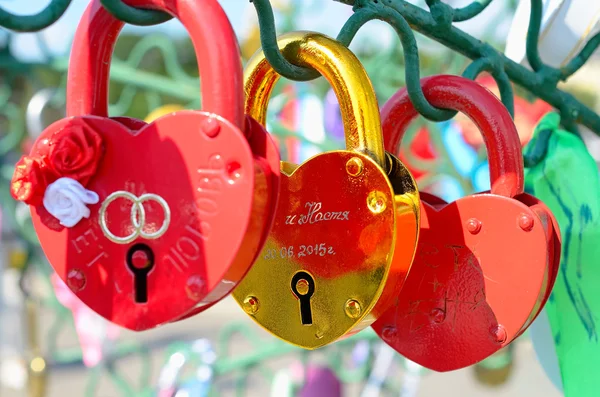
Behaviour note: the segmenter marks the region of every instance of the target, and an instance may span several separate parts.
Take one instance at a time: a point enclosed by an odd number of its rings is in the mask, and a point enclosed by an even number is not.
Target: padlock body
[[[552,292],[560,267],[561,249],[562,245],[559,225],[556,219],[546,204],[536,197],[527,193],[524,193],[515,198],[520,202],[529,207],[539,220],[541,225],[544,230],[546,235],[548,264],[547,271],[547,281],[544,288],[540,291],[541,295],[538,300],[538,306],[534,308],[534,311],[530,317],[528,322],[522,328],[520,335],[524,333],[542,311]]]
[[[102,137],[102,156],[99,169],[86,188],[99,194],[99,203],[89,206],[90,215],[71,228],[64,227],[42,206],[32,207],[32,219],[43,249],[50,263],[61,278],[82,301],[103,317],[126,328],[139,331],[152,328],[180,317],[211,296],[225,279],[233,283],[244,275],[250,261],[238,261],[240,253],[246,254],[247,247],[259,245],[262,230],[253,230],[252,214],[265,212],[265,194],[255,198],[256,178],[266,191],[264,177],[255,166],[252,153],[243,134],[229,122],[208,113],[192,111],[184,111],[163,117],[147,125],[129,120],[116,121],[90,116],[63,119],[49,127],[38,140],[31,154],[42,158],[50,142],[69,131],[93,131]],[[131,251],[137,245],[152,253],[152,266],[144,275],[143,283],[137,284],[139,276],[128,262]],[[217,136],[209,136],[198,129],[209,119],[216,119],[221,128]],[[241,226],[232,229],[231,223]]]
[[[283,164],[280,197],[273,227],[263,250],[251,270],[232,294],[246,312],[268,331],[290,343],[309,349],[317,348],[359,331],[374,321],[370,313],[382,294],[389,273],[396,233],[396,224],[393,189],[384,170],[369,157],[352,151],[335,151],[313,157],[299,167]]]
[[[257,122],[250,116],[246,116],[246,128],[245,135],[253,154],[257,179],[262,175],[263,180],[255,180],[254,199],[263,201],[266,205],[256,206],[251,218],[250,232],[244,237],[250,241],[245,246],[245,251],[239,253],[236,259],[237,263],[232,266],[225,274],[219,286],[197,306],[191,311],[175,321],[181,321],[207,310],[231,293],[233,289],[237,286],[237,282],[243,278],[251,267],[255,258],[259,255],[264,244],[267,239],[275,218],[281,176],[280,171],[280,156],[276,143],[261,124]]]
[[[383,315],[396,300],[405,282],[413,262],[417,247],[420,225],[420,200],[416,182],[408,169],[400,159],[390,153],[386,153],[388,164],[387,170],[389,179],[395,195],[394,199],[395,203],[396,229],[397,236],[393,250],[389,273],[382,295],[370,313],[372,318],[376,319]]]
[[[420,234],[416,257],[404,286],[396,302],[373,326],[382,339],[405,357],[427,368],[438,371],[456,370],[476,363],[488,357],[515,339],[537,314],[546,295],[550,273],[546,230],[539,217],[526,205],[515,199],[491,194],[480,194],[466,197],[444,206],[436,199],[433,205],[423,201]]]

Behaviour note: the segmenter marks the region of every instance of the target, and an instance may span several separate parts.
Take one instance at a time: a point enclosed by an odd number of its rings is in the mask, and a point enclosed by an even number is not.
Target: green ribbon
[[[546,308],[553,336],[561,374],[565,397],[594,397],[599,395],[600,381],[597,371],[600,366],[599,324],[600,318],[600,239],[600,179],[597,165],[583,142],[579,137],[560,128],[560,115],[552,113],[545,116],[536,128],[532,140],[524,150],[526,161],[526,191],[541,199],[553,212],[560,226],[562,239],[562,254],[559,274]]]

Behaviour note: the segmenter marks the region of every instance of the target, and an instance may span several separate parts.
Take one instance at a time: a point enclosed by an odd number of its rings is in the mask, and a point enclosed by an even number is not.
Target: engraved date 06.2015
[[[270,260],[283,259],[297,257],[299,258],[309,256],[319,256],[323,257],[336,254],[332,246],[328,246],[325,242],[320,244],[308,245],[304,245],[283,247],[279,249],[268,249],[265,251],[264,260]]]

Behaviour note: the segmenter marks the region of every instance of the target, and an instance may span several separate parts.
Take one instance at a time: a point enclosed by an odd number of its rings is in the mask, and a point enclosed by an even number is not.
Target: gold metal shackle
[[[278,47],[288,61],[296,65],[315,69],[327,79],[333,88],[339,103],[345,132],[346,148],[369,156],[385,170],[386,163],[379,109],[373,86],[363,66],[355,55],[338,41],[319,33],[299,31],[282,35],[278,38]],[[264,126],[266,119],[268,102],[276,83],[281,76],[275,71],[266,59],[263,51],[259,50],[249,61],[244,73],[246,102],[245,112]]]

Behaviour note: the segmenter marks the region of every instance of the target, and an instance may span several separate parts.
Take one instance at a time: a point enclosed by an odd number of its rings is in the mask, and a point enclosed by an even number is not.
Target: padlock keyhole
[[[145,244],[140,243],[132,246],[128,251],[126,257],[126,262],[128,267],[134,276],[135,303],[147,303],[148,299],[147,280],[148,275],[155,265],[154,254],[151,248]]]
[[[303,325],[312,325],[312,314],[311,303],[310,301],[315,291],[315,282],[313,277],[308,272],[300,271],[293,276],[291,282],[291,289],[296,298],[299,299],[301,320]]]

